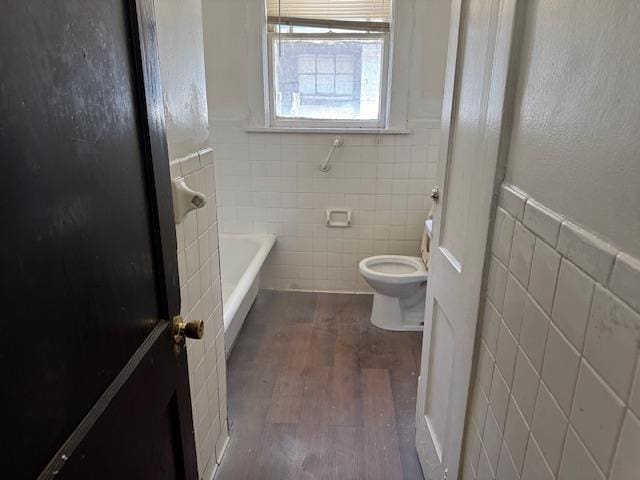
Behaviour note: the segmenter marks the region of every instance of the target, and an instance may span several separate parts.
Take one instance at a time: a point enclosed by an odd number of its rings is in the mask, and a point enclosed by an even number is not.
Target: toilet
[[[370,320],[372,324],[384,330],[397,331],[423,331],[426,290],[428,275],[427,269],[421,257],[395,255],[381,255],[365,258],[359,262],[359,272],[375,292]],[[426,224],[427,234],[431,233],[431,220]]]

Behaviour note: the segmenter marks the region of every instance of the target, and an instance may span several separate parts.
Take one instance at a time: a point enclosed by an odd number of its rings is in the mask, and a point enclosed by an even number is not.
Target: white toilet
[[[382,255],[365,258],[359,264],[359,271],[368,284],[375,290],[370,322],[382,329],[394,331],[423,331],[426,289],[428,273],[424,263],[420,257],[393,255]],[[426,231],[430,234],[431,220],[429,220]]]

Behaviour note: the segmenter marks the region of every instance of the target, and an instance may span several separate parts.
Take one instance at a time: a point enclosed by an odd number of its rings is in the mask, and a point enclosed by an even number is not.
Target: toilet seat
[[[424,264],[420,258],[416,257],[397,255],[380,255],[363,259],[359,265],[359,269],[362,275],[366,278],[386,283],[397,284],[409,283],[426,281],[428,278],[428,273]]]

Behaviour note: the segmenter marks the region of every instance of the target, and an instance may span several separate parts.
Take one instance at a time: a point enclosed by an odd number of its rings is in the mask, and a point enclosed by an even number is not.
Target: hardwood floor
[[[216,480],[266,479],[337,479],[423,479],[414,446],[415,403],[422,334],[414,332],[386,332],[369,324],[372,296],[295,292],[261,291],[247,319],[228,361],[228,398],[231,439],[223,460],[216,474]]]

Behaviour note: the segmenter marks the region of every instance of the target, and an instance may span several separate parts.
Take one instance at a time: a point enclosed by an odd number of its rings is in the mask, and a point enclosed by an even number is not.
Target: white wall
[[[176,228],[181,300],[181,315],[187,320],[202,320],[206,323],[204,339],[186,343],[199,475],[201,479],[211,480],[228,440],[225,357],[218,251],[215,189],[212,152],[206,149],[209,140],[203,53],[201,4],[199,0],[176,2],[169,0],[156,0],[155,4],[168,145],[171,164],[171,178],[183,176],[190,187],[206,194],[208,205],[196,212],[191,212]]]
[[[221,230],[230,233],[269,232],[281,235],[264,269],[262,284],[266,288],[353,291],[367,290],[357,273],[358,259],[375,254],[417,254],[424,220],[430,205],[427,195],[433,185],[438,152],[440,114],[446,54],[450,0],[398,0],[396,50],[393,67],[391,126],[412,129],[412,135],[343,135],[346,144],[332,158],[333,169],[327,174],[318,171],[317,165],[328,152],[333,134],[247,133],[246,126],[264,126],[260,0],[203,0],[206,72],[211,138],[216,151],[216,179]],[[327,207],[349,207],[354,211],[354,226],[349,229],[330,229],[325,226],[324,212]]]
[[[631,0],[583,1],[533,0],[527,3],[523,50],[518,67],[518,85],[507,165],[507,180],[514,188],[504,189],[496,216],[487,289],[470,414],[467,420],[463,479],[634,479],[640,476],[640,249],[640,48],[640,3]]]
[[[640,412],[640,262],[622,254],[574,225],[532,198],[504,186],[497,214],[490,254],[490,268],[470,413],[467,419],[463,479],[628,480],[639,478]]]
[[[224,452],[228,439],[226,369],[221,289],[214,175],[213,170],[213,154],[209,148],[171,163],[171,178],[184,177],[188,187],[205,194],[208,203],[203,207],[189,213],[176,228],[181,300],[181,314],[186,321],[201,320],[205,322],[205,337],[200,340],[187,340],[187,354],[198,467],[201,479],[211,480]]]
[[[516,102],[517,106],[508,163],[507,180],[556,210],[593,230],[628,253],[640,258],[640,88],[640,36],[637,31],[640,24],[640,4],[634,0],[544,1],[536,0],[529,3]]]

